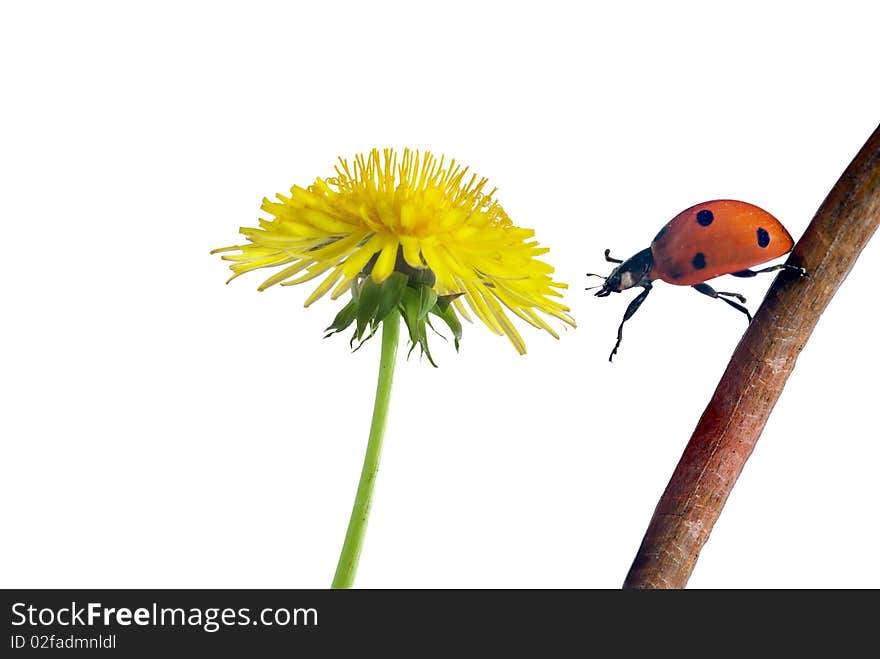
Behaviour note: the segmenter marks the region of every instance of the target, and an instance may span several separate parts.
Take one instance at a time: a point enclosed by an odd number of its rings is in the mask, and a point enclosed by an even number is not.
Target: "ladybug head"
[[[653,264],[653,257],[649,247],[621,263],[608,275],[600,290],[595,295],[603,298],[613,292],[618,292],[647,283],[649,273]]]

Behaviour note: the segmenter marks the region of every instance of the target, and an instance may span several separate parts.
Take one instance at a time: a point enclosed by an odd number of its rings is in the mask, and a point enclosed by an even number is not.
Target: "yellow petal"
[[[480,291],[484,300],[504,333],[510,340],[520,354],[525,354],[526,350],[524,341],[516,329],[493,296],[484,291]]]
[[[384,246],[371,272],[372,280],[376,283],[380,283],[389,277],[394,270],[397,255],[398,241],[391,237],[383,237]]]
[[[404,259],[410,267],[419,268],[423,267],[420,253],[420,249],[418,240],[409,236],[400,236],[400,242]]]
[[[286,268],[265,280],[258,288],[258,290],[262,291],[275,284],[283,281],[291,277],[309,266],[309,261],[300,261],[300,262]]]
[[[382,238],[378,235],[372,235],[364,245],[356,249],[351,256],[348,257],[343,266],[343,271],[346,277],[352,277],[361,271],[375,253],[381,249],[383,242]]]
[[[342,277],[342,273],[340,269],[337,269],[320,284],[307,299],[304,304],[305,308],[309,306],[315,301],[321,297]]]

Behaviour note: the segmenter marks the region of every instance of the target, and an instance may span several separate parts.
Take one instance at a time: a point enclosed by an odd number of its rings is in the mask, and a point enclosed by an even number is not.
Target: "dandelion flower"
[[[261,268],[279,269],[259,286],[260,291],[276,284],[286,286],[318,279],[319,283],[304,303],[308,306],[328,293],[333,300],[349,292],[351,297],[328,328],[328,336],[355,325],[352,343],[365,341],[382,325],[382,344],[377,388],[365,460],[343,546],[332,585],[335,589],[351,587],[361,551],[386,422],[402,318],[408,329],[413,350],[417,344],[433,364],[427,341],[432,316],[446,324],[458,349],[461,332],[459,314],[470,321],[468,310],[494,332],[507,337],[521,354],[526,347],[508,312],[558,338],[545,316],[575,326],[568,309],[560,300],[565,285],[552,280],[553,267],[537,258],[548,251],[533,240],[534,231],[515,226],[487,188],[487,180],[473,175],[457,163],[406,149],[400,158],[393,150],[375,151],[337,162],[336,175],[303,188],[294,185],[289,196],[277,195],[277,201],[264,200],[262,208],[272,219],[261,219],[257,228],[241,228],[249,243],[221,249],[235,276]]]
[[[516,227],[487,188],[487,179],[468,174],[467,167],[406,149],[400,158],[394,150],[373,150],[367,155],[358,155],[351,163],[340,158],[333,177],[318,180],[306,189],[295,185],[288,196],[277,194],[277,201],[263,200],[262,210],[273,217],[259,220],[259,228],[241,228],[250,243],[214,250],[225,254],[235,277],[258,268],[282,268],[260,284],[259,291],[276,284],[291,285],[321,279],[305,303],[306,307],[328,293],[333,300],[350,291],[358,298],[366,278],[379,287],[396,273],[406,276],[410,285],[425,284],[436,296],[434,312],[455,330],[456,316],[447,308],[449,302],[462,317],[471,320],[468,310],[498,335],[506,335],[520,354],[525,352],[525,344],[507,311],[558,338],[557,333],[542,316],[552,316],[574,327],[568,308],[560,300],[565,284],[552,281],[553,267],[537,258],[548,251],[533,240],[534,230]],[[415,344],[427,336],[419,333],[418,318],[410,317],[401,309]],[[357,302],[329,328],[338,332],[344,321],[357,319]],[[360,321],[375,326],[374,317]]]

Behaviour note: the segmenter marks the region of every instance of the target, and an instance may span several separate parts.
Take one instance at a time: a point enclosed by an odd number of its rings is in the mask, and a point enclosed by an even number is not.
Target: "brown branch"
[[[793,251],[790,262],[805,267],[812,276],[811,280],[784,273],[777,278],[735,351],[662,496],[624,584],[624,588],[682,588],[687,583],[700,552],[735,483],[755,445],[799,355],[826,306],[847,275],[880,222],[880,127],[877,128],[835,185]]]

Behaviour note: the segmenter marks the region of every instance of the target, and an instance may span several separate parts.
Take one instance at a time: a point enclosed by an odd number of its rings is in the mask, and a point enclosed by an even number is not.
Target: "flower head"
[[[233,278],[257,268],[282,267],[258,287],[261,291],[275,284],[292,285],[323,277],[305,303],[306,307],[329,292],[333,300],[350,291],[353,297],[328,330],[338,331],[357,321],[356,338],[361,338],[367,327],[373,328],[396,307],[406,320],[412,341],[427,352],[425,325],[431,313],[441,318],[455,334],[457,346],[460,329],[455,311],[470,320],[468,309],[496,334],[506,335],[521,354],[526,346],[504,309],[559,338],[541,314],[553,316],[574,327],[568,308],[558,300],[567,285],[552,281],[553,267],[536,258],[548,251],[533,240],[533,230],[516,227],[493,196],[496,190],[486,191],[487,179],[468,174],[467,167],[406,149],[400,158],[394,150],[373,150],[367,155],[358,155],[351,163],[340,158],[333,178],[318,179],[308,188],[293,186],[289,196],[277,194],[277,201],[264,200],[261,208],[273,218],[259,220],[259,228],[241,228],[249,243],[213,251],[238,253],[222,256],[232,262]]]

